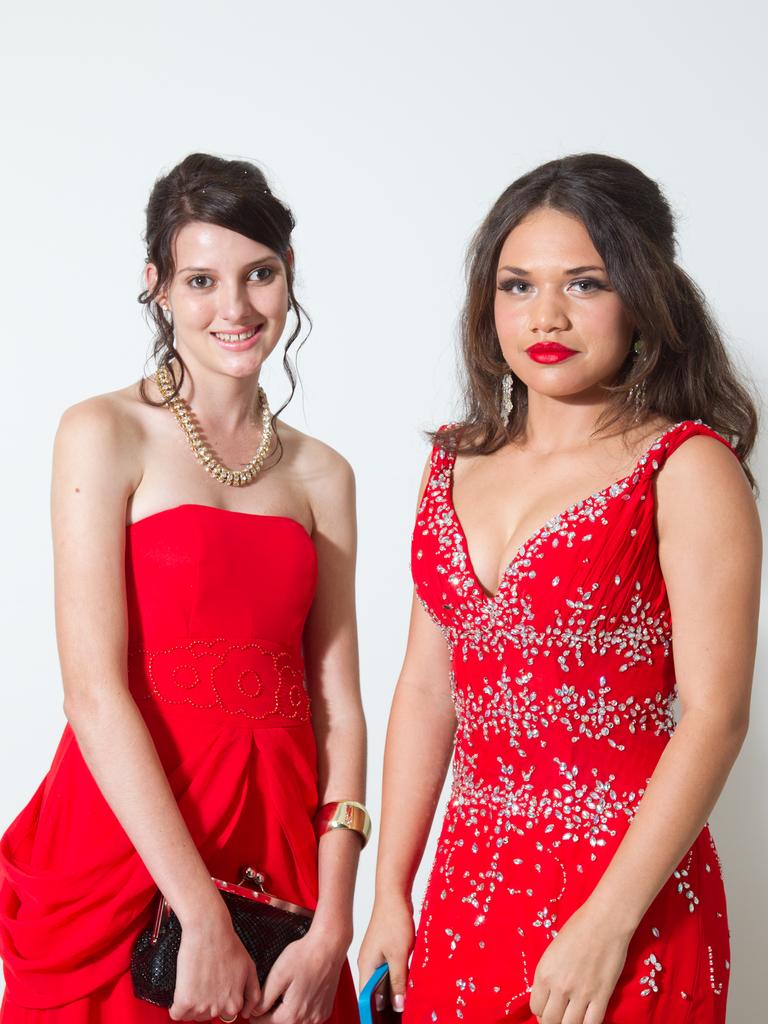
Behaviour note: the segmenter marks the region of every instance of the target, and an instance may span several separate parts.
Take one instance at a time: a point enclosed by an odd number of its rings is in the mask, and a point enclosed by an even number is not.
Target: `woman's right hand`
[[[357,960],[360,986],[361,991],[376,969],[386,962],[388,966],[392,996],[392,1006],[399,1012],[403,1011],[409,958],[415,937],[412,903],[403,896],[388,896],[375,902],[370,922],[361,946]]]
[[[169,1011],[171,1020],[215,1022],[218,1017],[233,1018],[240,1013],[246,1020],[260,1000],[260,988],[255,964],[233,929],[231,919],[223,901],[219,901],[222,908],[196,922],[183,921],[181,943],[177,963],[177,977],[173,1003]]]

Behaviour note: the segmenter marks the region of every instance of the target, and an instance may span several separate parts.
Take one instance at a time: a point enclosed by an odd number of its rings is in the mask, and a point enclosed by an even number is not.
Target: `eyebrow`
[[[598,271],[605,272],[604,267],[595,265],[596,266],[582,266],[568,269],[564,271],[564,275],[572,275],[582,273],[589,271]],[[522,277],[530,276],[530,272],[518,267],[505,265],[499,270],[508,271]]]
[[[245,265],[244,269],[263,265],[270,262],[275,263],[281,262],[278,257],[270,255],[258,260],[252,261]],[[179,269],[176,274],[181,274],[187,272],[206,273],[215,271],[215,268],[190,266]]]

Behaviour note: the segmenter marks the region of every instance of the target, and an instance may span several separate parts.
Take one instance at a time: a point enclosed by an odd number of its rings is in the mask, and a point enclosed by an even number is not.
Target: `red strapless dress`
[[[302,656],[302,631],[315,591],[318,561],[311,538],[299,523],[287,517],[252,515],[188,503],[150,516],[127,527],[126,576],[129,623],[129,687],[146,721],[189,830],[212,876],[232,880],[247,863],[264,872],[270,892],[313,909],[317,901],[317,844],[311,820],[318,804],[316,750]],[[157,888],[86,767],[71,727],[66,726],[49,772],[32,798],[0,840],[0,954],[4,960],[6,991],[0,1014],[1,1024],[168,1024],[168,1011],[135,999],[127,972],[133,942],[150,918]],[[355,991],[349,966],[345,962],[330,1022],[348,1024],[357,1019]]]
[[[556,515],[535,532],[516,553],[494,595],[485,593],[472,567],[466,539],[452,503],[453,453],[434,448],[431,471],[413,532],[412,569],[418,596],[447,639],[452,655],[452,691],[458,719],[451,793],[421,913],[407,987],[403,1024],[493,1023],[537,1024],[528,1004],[535,968],[551,939],[593,890],[626,833],[652,773],[675,728],[672,707],[675,694],[671,617],[653,523],[653,477],[671,454],[691,436],[706,435],[728,442],[701,422],[687,420],[668,428],[649,448],[629,475]],[[729,977],[729,930],[720,863],[708,826],[704,828],[653,902],[636,931],[605,1018],[607,1024],[724,1024]]]

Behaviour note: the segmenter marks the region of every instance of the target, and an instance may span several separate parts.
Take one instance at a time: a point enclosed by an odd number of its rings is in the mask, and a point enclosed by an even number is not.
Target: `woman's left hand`
[[[314,934],[311,929],[303,938],[289,944],[274,963],[262,988],[261,1000],[251,1012],[251,1019],[272,1024],[323,1024],[331,1015],[341,970],[344,963],[348,944],[330,939],[326,934]],[[274,1004],[281,996],[283,1000],[276,1008]]]
[[[531,1010],[541,1024],[603,1024],[607,1006],[626,960],[628,946],[633,933],[586,903],[570,917],[545,951],[537,966],[529,1002]]]

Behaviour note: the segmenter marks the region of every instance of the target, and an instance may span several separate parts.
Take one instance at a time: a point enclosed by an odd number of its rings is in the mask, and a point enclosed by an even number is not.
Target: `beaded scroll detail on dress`
[[[648,447],[630,473],[551,517],[518,548],[494,594],[486,593],[473,570],[466,538],[452,502],[454,450],[434,446],[430,474],[413,531],[411,565],[418,598],[449,644],[452,664],[450,682],[457,722],[450,795],[423,904],[409,978],[403,1023],[502,1020],[535,1024],[527,1006],[535,968],[546,947],[573,912],[587,899],[633,820],[657,762],[675,729],[671,614],[659,563],[653,516],[653,479],[669,455],[688,437],[701,434],[729,443],[699,420],[673,424]],[[680,1019],[680,1009],[697,1008],[696,1024],[723,1024],[730,953],[721,866],[707,826],[658,895],[633,938],[606,1018],[622,1023]]]
[[[198,639],[155,650],[129,651],[129,676],[136,699],[158,701],[183,708],[220,712],[226,715],[274,724],[310,721],[310,704],[301,657],[297,652],[262,641],[251,640],[236,642],[221,637],[209,640]]]

